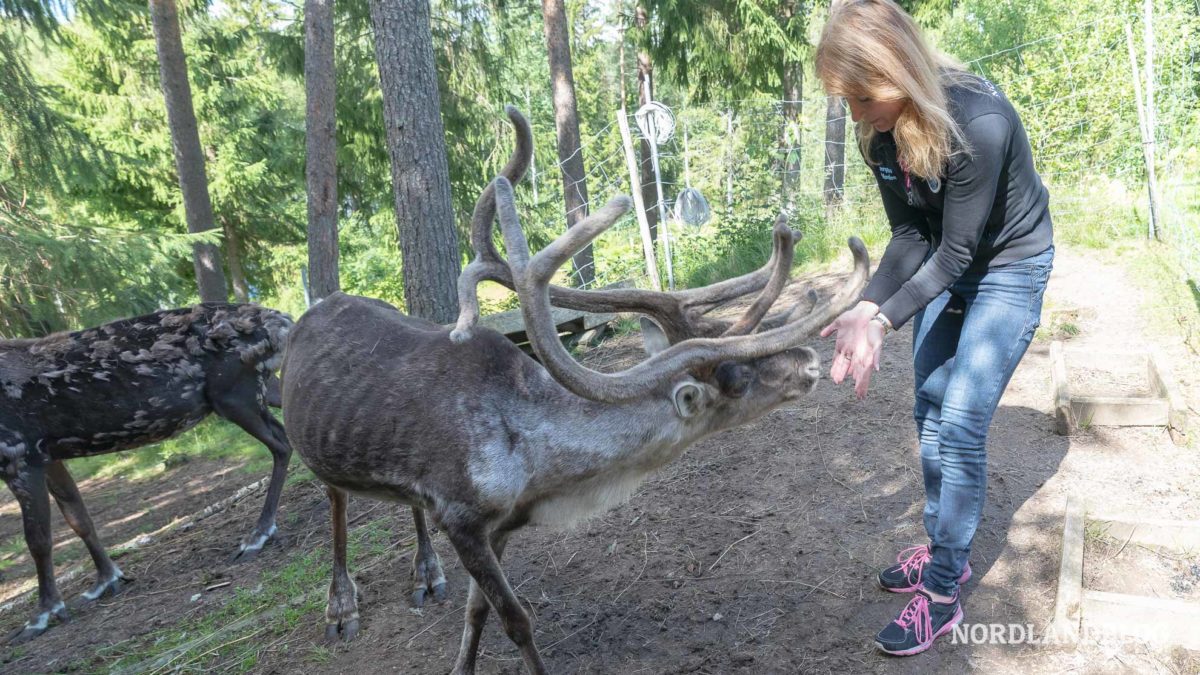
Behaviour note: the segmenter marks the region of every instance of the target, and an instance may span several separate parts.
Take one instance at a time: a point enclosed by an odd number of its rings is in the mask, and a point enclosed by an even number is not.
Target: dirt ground
[[[508,577],[536,614],[536,639],[550,670],[563,673],[634,673],[959,672],[1200,672],[1200,652],[1100,637],[1077,645],[955,644],[945,637],[927,654],[901,660],[878,655],[871,639],[901,608],[906,598],[877,590],[873,575],[904,547],[925,541],[920,521],[923,493],[911,415],[910,329],[891,336],[867,402],[856,402],[849,387],[823,382],[812,395],[751,425],[708,437],[644,485],[629,503],[569,531],[529,530],[512,538],[504,563]],[[1052,616],[1060,557],[1063,507],[1068,497],[1134,517],[1200,520],[1200,455],[1195,448],[1174,446],[1163,429],[1089,428],[1069,437],[1054,435],[1047,341],[1032,346],[1001,403],[990,434],[988,506],[970,558],[975,575],[964,591],[966,623],[1046,626]],[[24,646],[0,648],[0,667],[6,672],[107,671],[119,649],[224,606],[239,588],[254,592],[264,574],[312,551],[328,551],[328,507],[320,485],[301,479],[283,492],[278,538],[252,563],[230,566],[225,560],[261,508],[262,491],[186,531],[168,533],[117,561],[136,582],[120,596],[74,612],[74,619]],[[443,535],[434,536],[452,589],[445,604],[410,610],[407,575],[413,552],[409,515],[395,506],[351,500],[352,529],[375,523],[392,528],[399,543],[367,565],[351,561],[361,590],[362,633],[349,645],[319,650],[325,622],[318,608],[281,634],[236,633],[258,643],[253,672],[360,672],[446,673],[455,661],[468,581]],[[1171,362],[1189,403],[1197,399],[1196,360],[1179,341],[1146,329],[1138,312],[1143,293],[1118,266],[1085,251],[1062,250],[1051,279],[1046,310],[1088,309],[1067,349],[1099,351],[1157,345]],[[89,482],[80,486],[107,543],[113,544],[213,503],[255,479],[193,461],[147,483]],[[1106,590],[1149,593],[1191,582],[1191,559],[1167,570],[1156,584],[1125,584],[1116,569],[1090,569],[1088,579]],[[485,632],[480,672],[521,673],[521,660],[493,618]],[[583,357],[592,363],[620,364],[640,346],[635,335],[608,341]],[[31,580],[27,554],[15,552],[0,594],[2,604]],[[6,493],[0,502],[0,537],[10,538],[21,530],[14,504]],[[23,601],[0,615],[0,633],[20,628],[32,605]],[[243,670],[245,661],[190,659],[186,670]],[[66,597],[77,597],[91,579],[91,571],[62,586]],[[837,278],[826,274],[806,280],[827,289]],[[1109,555],[1093,547],[1088,560],[1103,566]],[[300,591],[323,596],[327,580]],[[57,518],[58,541],[69,541],[67,527]],[[817,344],[826,364],[833,343]],[[73,563],[59,558],[60,574]]]

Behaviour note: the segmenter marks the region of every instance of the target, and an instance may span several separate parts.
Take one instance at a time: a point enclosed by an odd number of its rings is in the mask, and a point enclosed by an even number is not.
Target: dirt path
[[[752,425],[708,438],[642,487],[630,502],[569,532],[538,530],[520,533],[508,548],[505,571],[536,614],[537,640],[553,673],[632,673],[959,672],[972,667],[994,672],[1198,672],[1200,654],[1133,643],[1087,642],[1074,649],[1047,646],[941,643],[929,653],[903,661],[878,656],[870,639],[902,606],[903,598],[877,591],[872,575],[906,545],[923,542],[920,518],[923,496],[911,416],[910,330],[893,335],[867,403],[856,403],[849,388],[825,384],[794,408],[778,411]],[[1055,435],[1050,411],[1048,345],[1039,341],[1022,363],[998,411],[989,442],[989,502],[971,559],[976,576],[966,589],[967,622],[1046,625],[1052,613],[1061,545],[1062,507],[1070,495],[1138,516],[1200,520],[1200,459],[1195,449],[1175,447],[1162,429],[1090,429],[1068,438]],[[327,508],[318,486],[302,480],[284,491],[279,540],[250,565],[227,567],[222,560],[258,510],[258,496],[186,533],[169,536],[121,562],[139,580],[126,594],[85,611],[23,648],[0,651],[0,662],[10,671],[105,670],[120,656],[145,646],[163,627],[182,626],[262,587],[261,578],[305,556],[327,558]],[[444,673],[452,666],[461,630],[467,580],[443,536],[435,537],[453,590],[447,603],[415,613],[406,603],[410,544],[365,549],[354,565],[362,592],[363,633],[349,647],[321,648],[323,602],[310,603],[276,630],[230,634],[258,646],[251,661],[199,660],[206,670]],[[1089,251],[1061,251],[1050,282],[1049,308],[1089,307],[1072,348],[1158,344],[1168,355],[1193,402],[1197,363],[1177,341],[1153,336],[1137,318],[1141,292],[1120,269]],[[409,516],[397,508],[355,499],[350,517],[393,540],[411,535]],[[521,661],[493,619],[485,633],[481,673],[521,673]],[[609,341],[587,359],[616,362],[637,350],[637,337]],[[16,629],[24,618],[18,613],[0,614],[0,630]],[[296,588],[323,597],[327,576]],[[0,531],[12,530],[12,514],[0,509]],[[222,580],[232,584],[207,593],[202,589]],[[74,595],[84,588],[81,580],[63,590]],[[831,344],[818,345],[827,363]]]

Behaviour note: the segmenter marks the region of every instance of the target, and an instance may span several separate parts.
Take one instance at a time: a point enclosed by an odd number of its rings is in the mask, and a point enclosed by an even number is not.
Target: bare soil
[[[911,330],[905,328],[891,336],[867,402],[856,402],[849,387],[824,383],[809,397],[751,425],[711,436],[646,483],[628,503],[569,531],[529,530],[514,536],[504,561],[508,577],[535,614],[537,641],[551,671],[567,673],[642,673],[951,672],[1198,672],[1200,654],[1152,644],[1090,640],[1075,647],[1001,644],[955,644],[946,637],[924,655],[901,660],[878,655],[871,639],[901,608],[906,598],[877,590],[873,575],[902,548],[925,540],[920,521],[923,492],[912,422]],[[975,576],[963,592],[966,622],[1047,625],[1052,615],[1060,556],[1063,508],[1068,496],[1102,503],[1107,511],[1142,517],[1200,519],[1200,466],[1196,449],[1174,446],[1162,428],[1090,428],[1070,437],[1055,436],[1050,393],[1048,343],[1035,341],[1001,403],[990,434],[988,503],[971,558]],[[320,484],[299,480],[283,492],[278,536],[253,563],[229,566],[225,560],[261,508],[261,492],[189,530],[167,534],[117,561],[136,582],[120,596],[74,612],[74,619],[24,646],[0,648],[0,668],[7,672],[107,671],[118,653],[194,617],[217,611],[238,592],[255,592],[265,574],[303,555],[328,549],[328,507]],[[225,661],[212,657],[165,664],[159,670],[446,673],[457,651],[468,581],[443,535],[434,536],[452,588],[446,603],[414,612],[407,603],[412,524],[405,509],[352,499],[352,529],[378,524],[393,529],[398,546],[351,563],[362,592],[362,633],[351,644],[323,648],[323,612],[314,608],[283,633],[238,633],[256,646],[254,661]],[[1050,285],[1050,301],[1096,312],[1071,342],[1074,347],[1108,349],[1154,342],[1173,363],[1188,402],[1196,399],[1197,360],[1178,339],[1149,332],[1133,310],[1143,298],[1118,265],[1098,261],[1095,253],[1061,250]],[[126,485],[117,480],[80,486],[109,543],[120,541],[152,519],[200,509],[241,487],[213,467],[190,462],[151,482]],[[481,673],[522,673],[519,656],[493,619],[484,634]],[[635,358],[640,343],[634,335],[609,340],[582,358],[611,368]],[[0,503],[0,533],[9,536],[21,529],[10,498]],[[0,632],[18,629],[32,607],[26,602],[0,616]],[[30,575],[18,559],[0,591],[0,602]],[[62,587],[69,598],[85,589],[91,573]],[[828,289],[838,275],[818,275],[805,280]],[[1121,578],[1112,578],[1105,589],[1138,592]],[[303,591],[323,596],[327,581],[322,579]],[[831,341],[815,344],[827,363]],[[60,519],[55,526],[61,540],[70,539]],[[798,282],[788,290],[799,298],[804,287]]]
[[[1085,541],[1084,570],[1084,585],[1087,589],[1159,598],[1181,600],[1200,603],[1200,552],[1189,553],[1139,545],[1104,535],[1096,537],[1088,537]]]

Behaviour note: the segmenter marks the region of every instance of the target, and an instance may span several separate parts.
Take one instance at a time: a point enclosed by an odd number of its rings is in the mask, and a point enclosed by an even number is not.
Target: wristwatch
[[[876,313],[870,320],[880,325],[883,329],[883,334],[886,335],[894,329],[889,319],[881,313]]]

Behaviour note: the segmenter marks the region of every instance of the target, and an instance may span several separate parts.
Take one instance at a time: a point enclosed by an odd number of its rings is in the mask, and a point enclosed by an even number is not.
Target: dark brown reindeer
[[[545,673],[529,620],[499,566],[509,535],[528,524],[566,525],[626,500],[647,475],[678,457],[692,443],[716,431],[742,425],[810,392],[820,375],[817,354],[799,344],[856,299],[867,278],[868,259],[861,241],[850,240],[856,268],[840,292],[805,315],[778,321],[779,326],[754,333],[786,282],[797,238],[780,218],[773,231],[775,249],[769,270],[736,289],[727,284],[678,294],[641,292],[608,297],[589,305],[583,292],[552,288],[548,281],[569,257],[607,229],[630,207],[627,199],[617,198],[531,257],[515,210],[510,180],[501,176],[479,198],[472,237],[477,257],[460,278],[461,318],[454,330],[403,314],[381,301],[335,293],[312,308],[295,325],[284,360],[283,398],[288,436],[307,465],[325,482],[332,505],[334,567],[326,614],[328,638],[353,638],[359,627],[357,590],[346,568],[347,493],[413,505],[420,549],[414,563],[443,583],[424,528],[426,510],[444,531],[472,578],[456,673],[473,673],[482,628],[490,608],[495,607],[507,634],[519,647],[529,672]],[[549,308],[569,297],[587,310],[641,302],[644,314],[676,318],[676,344],[653,322],[643,321],[649,359],[612,375],[589,370],[574,361],[558,339]],[[486,278],[514,285],[540,365],[494,330],[476,327],[475,284]],[[750,310],[716,337],[699,337],[718,324],[690,313],[690,308],[714,305],[734,291],[761,290]],[[509,260],[505,262],[490,244],[491,217],[497,209]],[[510,110],[521,142],[523,120]],[[521,164],[517,156],[504,173]]]
[[[165,310],[76,332],[56,334],[36,339],[0,340],[0,474],[19,502],[27,545],[37,569],[39,602],[35,615],[11,639],[18,643],[45,632],[53,618],[65,621],[69,615],[54,580],[49,495],[53,495],[69,525],[84,542],[97,568],[97,583],[81,597],[84,604],[120,590],[126,579],[105,551],[64,460],[131,449],[168,438],[190,428],[213,412],[237,424],[271,450],[274,464],[265,505],[254,529],[244,538],[234,559],[251,559],[276,531],[274,520],[291,451],[283,428],[269,412],[268,403],[278,404],[278,384],[272,373],[278,369],[291,320],[286,314],[249,304],[203,303],[190,308]]]

